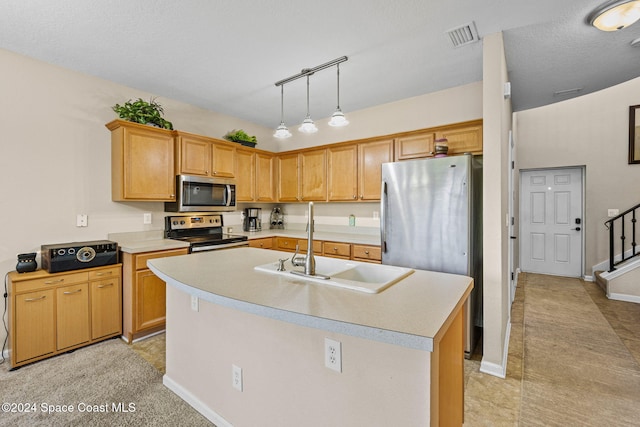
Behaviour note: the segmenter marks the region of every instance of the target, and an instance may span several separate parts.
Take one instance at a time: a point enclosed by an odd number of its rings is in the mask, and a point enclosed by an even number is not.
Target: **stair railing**
[[[640,255],[640,251],[637,251],[636,246],[637,239],[636,236],[637,211],[640,210],[640,204],[635,206],[606,221],[605,225],[609,230],[609,272],[614,271],[616,266],[630,259]],[[620,242],[620,251],[621,255],[619,260],[615,260],[615,249],[616,237]],[[630,223],[631,229],[631,241],[629,245],[626,244],[627,238],[625,227],[626,223]],[[617,237],[615,230],[620,229]],[[629,256],[625,253],[629,251]]]

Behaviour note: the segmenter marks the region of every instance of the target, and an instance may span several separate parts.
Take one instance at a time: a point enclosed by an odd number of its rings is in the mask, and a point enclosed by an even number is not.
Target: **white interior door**
[[[581,168],[567,168],[565,169],[553,169],[522,171],[520,179],[520,264],[522,271],[571,277],[582,277],[582,245],[584,229],[583,220],[583,172]]]

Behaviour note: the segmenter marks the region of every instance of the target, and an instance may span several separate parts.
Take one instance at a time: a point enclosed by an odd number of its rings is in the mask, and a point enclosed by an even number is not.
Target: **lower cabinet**
[[[43,270],[27,273],[10,272],[9,277],[9,317],[11,358],[10,363],[13,368],[121,334],[122,319],[121,312],[121,264],[76,271],[50,274]]]
[[[166,322],[166,284],[148,269],[146,263],[150,259],[182,255],[188,254],[188,248],[138,253],[134,254],[128,253],[122,253],[123,271],[122,314],[123,336],[129,344],[135,339],[163,330]]]
[[[314,240],[314,254],[330,257],[377,263],[381,263],[381,246],[373,245],[351,244],[351,243]],[[294,252],[297,244],[299,247],[299,254],[304,255],[307,250],[307,240],[287,237],[273,237],[273,241],[272,249],[291,252]],[[254,240],[249,240],[249,245],[253,247],[263,247],[257,246],[259,241],[265,239],[256,239]],[[271,240],[272,238],[266,238]]]
[[[274,238],[270,237],[268,238],[250,239],[248,242],[250,247],[266,249],[272,249],[273,245],[273,239]]]

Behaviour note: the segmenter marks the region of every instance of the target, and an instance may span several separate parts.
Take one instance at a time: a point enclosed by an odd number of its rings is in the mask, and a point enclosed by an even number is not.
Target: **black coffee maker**
[[[243,231],[261,231],[261,208],[245,208],[244,210]]]

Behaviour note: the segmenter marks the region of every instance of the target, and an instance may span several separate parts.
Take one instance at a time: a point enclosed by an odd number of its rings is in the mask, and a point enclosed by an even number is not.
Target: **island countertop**
[[[325,330],[420,350],[433,351],[434,339],[451,318],[452,314],[459,311],[473,288],[472,277],[417,270],[406,278],[377,294],[370,294],[336,287],[307,280],[302,277],[290,277],[253,270],[256,266],[290,257],[291,253],[251,248],[205,252],[148,261],[149,269],[169,285],[191,295],[207,301],[250,313],[313,328]],[[291,264],[287,261],[286,268],[291,271]]]

